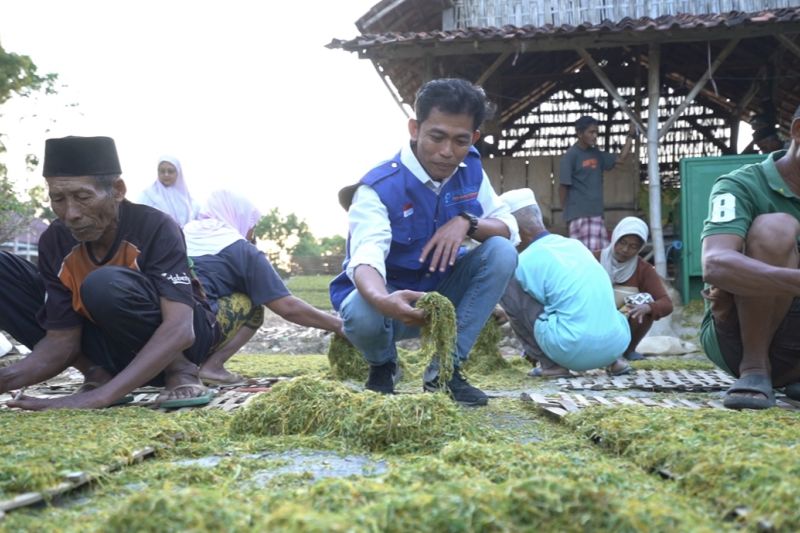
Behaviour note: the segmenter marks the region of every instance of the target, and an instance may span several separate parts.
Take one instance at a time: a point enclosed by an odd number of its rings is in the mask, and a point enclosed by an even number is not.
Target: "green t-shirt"
[[[776,168],[775,161],[784,155],[786,151],[779,151],[771,154],[761,163],[746,165],[728,174],[719,177],[713,185],[709,199],[709,210],[701,235],[701,240],[710,235],[723,234],[733,234],[745,238],[754,219],[761,214],[778,213],[789,214],[800,220],[800,197],[793,193]],[[709,359],[725,371],[730,372],[725,364],[720,350],[708,308],[700,331],[700,340]]]
[[[713,185],[709,199],[708,217],[705,221],[701,236],[701,240],[710,235],[721,234],[733,234],[745,238],[753,221],[758,215],[772,213],[787,213],[800,220],[800,198],[792,192],[777,170],[774,161],[785,155],[785,150],[770,154],[762,163],[746,165],[728,174],[719,177]]]

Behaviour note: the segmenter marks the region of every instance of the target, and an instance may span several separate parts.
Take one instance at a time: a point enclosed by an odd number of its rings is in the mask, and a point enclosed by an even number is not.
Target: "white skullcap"
[[[536,199],[533,191],[529,188],[520,188],[503,193],[500,197],[509,207],[512,213],[527,206],[537,205]]]

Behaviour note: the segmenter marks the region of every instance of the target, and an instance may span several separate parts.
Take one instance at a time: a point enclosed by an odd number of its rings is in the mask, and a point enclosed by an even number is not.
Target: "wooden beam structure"
[[[578,48],[576,51],[586,63],[609,94],[610,94],[630,120],[635,123],[637,127],[643,130],[644,127],[639,117],[635,115],[624,98],[619,93],[617,89],[607,76],[597,64],[589,53],[584,48]]]
[[[697,82],[680,106],[673,113],[659,131],[659,138],[662,138],[669,130],[674,123],[694,100],[722,63],[733,51],[741,40],[739,39],[732,39],[726,46],[701,78]]]

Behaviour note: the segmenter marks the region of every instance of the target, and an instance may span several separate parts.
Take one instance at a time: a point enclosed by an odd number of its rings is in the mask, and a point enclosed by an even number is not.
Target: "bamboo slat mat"
[[[638,370],[633,374],[621,376],[612,376],[597,374],[589,374],[572,378],[561,378],[555,381],[561,388],[569,390],[604,390],[637,389],[646,391],[669,392],[705,392],[726,390],[734,383],[734,378],[721,370]]]
[[[672,395],[668,397],[631,397],[623,395],[586,395],[564,392],[552,395],[546,395],[535,392],[522,392],[521,397],[522,401],[532,402],[539,409],[545,413],[559,419],[571,412],[574,412],[587,407],[596,406],[614,407],[633,406],[696,409],[708,408],[725,409],[720,398],[696,399],[698,398],[688,399]],[[800,403],[784,398],[777,398],[777,407],[792,410],[800,410]]]
[[[282,377],[264,377],[249,379],[246,385],[230,387],[226,386],[208,387],[216,391],[214,398],[207,405],[174,409],[164,409],[154,402],[163,389],[154,387],[143,387],[133,391],[134,402],[113,408],[121,408],[127,406],[133,406],[146,407],[164,412],[178,412],[193,409],[222,409],[228,412],[241,407],[247,403],[257,394],[269,391],[273,385],[279,381],[289,379]],[[62,379],[56,382],[47,382],[25,389],[25,395],[41,398],[55,398],[74,393],[81,383],[80,378],[72,381],[66,381]],[[10,409],[5,403],[13,397],[9,394],[0,394],[0,410]]]

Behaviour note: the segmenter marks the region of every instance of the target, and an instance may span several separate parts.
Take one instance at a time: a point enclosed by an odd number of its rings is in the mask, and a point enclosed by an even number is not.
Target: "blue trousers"
[[[456,366],[460,366],[467,358],[480,332],[506,288],[507,283],[513,274],[517,263],[517,252],[509,240],[502,237],[491,237],[479,246],[460,258],[435,290],[450,299],[456,309],[457,325],[456,353],[454,358]],[[420,336],[420,328],[406,326],[402,322],[382,315],[363,298],[358,291],[354,289],[343,302],[340,309],[345,334],[371,365],[380,365],[397,359],[396,341]],[[387,285],[387,291],[394,293],[398,288]]]

